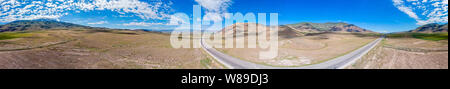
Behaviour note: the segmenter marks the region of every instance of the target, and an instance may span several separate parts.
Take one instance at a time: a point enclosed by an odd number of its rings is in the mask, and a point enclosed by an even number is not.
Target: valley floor
[[[382,41],[382,44],[380,44],[361,59],[351,66],[347,67],[350,69],[448,69],[448,40],[435,41],[425,40],[410,38],[395,38],[389,39],[389,38]]]
[[[278,57],[271,59],[259,59],[259,52],[264,49],[256,48],[219,48],[218,50],[229,55],[240,59],[245,60],[256,63],[261,64],[273,66],[288,67],[300,66],[316,64],[324,62],[332,59],[346,54],[360,48],[368,43],[373,41],[379,37],[361,37],[357,35],[354,35],[350,33],[324,33],[326,34],[321,34],[309,36],[304,36],[288,38],[279,37],[279,46]]]
[[[0,42],[0,69],[220,69],[225,67],[211,57],[203,50],[199,48],[177,49],[172,48],[170,44],[170,35],[140,31],[110,30],[46,30],[42,31],[15,32],[3,34],[3,38]],[[289,38],[279,38],[279,54],[277,58],[266,60],[262,60],[258,59],[258,52],[263,49],[239,48],[231,48],[224,49],[218,48],[219,51],[240,59],[252,62],[257,63],[275,66],[299,66],[319,63],[348,53],[376,39],[378,37],[361,37],[357,35],[342,33],[329,33],[322,34]],[[448,40],[435,41],[409,38],[389,38],[384,40],[364,57],[347,68],[355,69],[448,69]],[[7,37],[13,34],[14,36]]]
[[[216,62],[213,58],[208,56],[202,49],[175,49],[171,47],[169,37],[171,35],[139,31],[124,31],[88,30],[47,30],[44,31],[21,32],[32,35],[25,37],[12,39],[0,40],[0,69],[74,69],[109,69],[113,68],[124,69],[188,69],[224,68],[220,63]]]

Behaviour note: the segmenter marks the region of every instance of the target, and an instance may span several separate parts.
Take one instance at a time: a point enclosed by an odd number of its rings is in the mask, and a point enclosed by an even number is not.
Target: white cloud
[[[205,13],[215,14],[219,14],[218,15],[210,16],[206,17],[206,19],[216,21],[214,22],[219,22],[223,20],[224,14],[225,13],[226,13],[228,8],[230,7],[233,2],[230,0],[195,0],[199,5],[206,9]]]
[[[59,18],[66,15],[70,14],[69,11],[79,12],[82,11],[88,12],[89,11],[102,11],[107,10],[123,14],[132,14],[146,20],[151,19],[156,19],[160,20],[169,18],[168,12],[170,9],[169,4],[164,3],[160,0],[149,1],[149,3],[136,0],[53,0],[55,1],[49,0],[38,1],[30,0],[0,0],[0,22],[8,22],[18,20],[23,20],[34,19],[38,17],[55,18]]]
[[[232,1],[230,0],[195,0],[196,2],[208,11],[211,12],[222,12],[226,11],[229,6],[231,5]]]
[[[423,1],[417,0],[393,0],[394,4],[394,6],[398,8],[398,9],[406,14],[410,17],[416,20],[418,25],[422,25],[432,23],[448,23],[448,0],[421,0]],[[417,14],[417,13],[421,13],[422,14]]]
[[[87,23],[93,25],[105,24],[109,23],[106,21],[101,21],[97,22]]]

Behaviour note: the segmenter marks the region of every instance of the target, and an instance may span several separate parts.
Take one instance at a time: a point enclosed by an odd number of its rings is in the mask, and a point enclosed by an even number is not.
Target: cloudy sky
[[[115,28],[138,29],[171,29],[177,26],[169,23],[169,16],[179,12],[191,15],[193,5],[201,5],[203,8],[203,13],[234,13],[238,12],[243,13],[279,13],[279,24],[292,24],[300,22],[345,22],[353,24],[372,30],[380,32],[393,32],[409,30],[428,23],[448,23],[448,0],[0,0],[0,24],[4,24],[16,20],[29,20],[43,18],[50,18],[73,23],[91,26]]]

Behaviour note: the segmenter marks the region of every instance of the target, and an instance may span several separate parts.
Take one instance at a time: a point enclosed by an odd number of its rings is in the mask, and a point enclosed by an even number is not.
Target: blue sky
[[[99,27],[135,29],[173,29],[177,25],[168,24],[170,15],[176,13],[185,13],[192,16],[192,9],[193,5],[201,5],[203,13],[217,13],[221,14],[226,13],[279,13],[279,24],[292,24],[302,22],[314,22],[318,23],[333,22],[344,22],[354,24],[363,28],[379,32],[394,32],[410,30],[427,23],[448,23],[448,0],[64,0],[0,0],[0,24],[4,24],[16,20],[26,20],[42,18],[52,18],[62,21],[85,25]]]

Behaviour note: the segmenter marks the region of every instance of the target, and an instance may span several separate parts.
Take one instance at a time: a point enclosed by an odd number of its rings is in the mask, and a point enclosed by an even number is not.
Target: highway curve
[[[200,41],[203,49],[210,55],[230,69],[342,69],[352,64],[366,54],[380,42],[383,38],[378,38],[372,42],[352,52],[334,59],[324,62],[317,64],[299,67],[277,67],[258,64],[242,60],[225,54],[220,52],[213,48],[203,41],[203,39]]]

